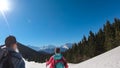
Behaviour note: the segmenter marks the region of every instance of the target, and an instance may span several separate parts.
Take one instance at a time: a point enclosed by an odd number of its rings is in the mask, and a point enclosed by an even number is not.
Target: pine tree
[[[114,47],[120,46],[120,20],[115,18],[114,21],[116,22],[113,24],[115,31],[115,38]]]
[[[97,42],[96,47],[96,51],[95,55],[98,55],[104,52],[105,52],[104,44],[105,42],[105,38],[104,33],[102,29],[100,29],[98,33],[96,35],[96,44]]]
[[[89,44],[88,48],[89,52],[88,53],[90,54],[87,54],[91,57],[93,57],[95,53],[95,50],[96,46],[95,48],[96,43],[95,36],[93,32],[91,31],[89,32],[90,36],[88,38],[88,46]]]
[[[103,29],[101,29],[95,34],[91,31],[90,30],[88,38],[87,38],[84,36],[82,40],[78,43],[75,43],[72,48],[65,52],[66,55],[65,56],[69,62],[74,63],[82,62],[83,61],[91,58],[107,51],[118,46],[120,46],[120,19],[116,19],[116,17],[114,23],[111,24],[108,20],[106,23],[107,24],[105,24]]]
[[[114,39],[115,35],[114,36],[114,31],[109,21],[107,21],[105,28],[104,26],[105,39],[105,43],[104,44],[106,52],[107,51],[111,49],[112,49],[113,43],[114,43]]]

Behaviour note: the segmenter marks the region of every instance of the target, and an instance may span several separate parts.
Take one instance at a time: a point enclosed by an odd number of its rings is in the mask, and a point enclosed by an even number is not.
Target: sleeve
[[[48,65],[53,61],[53,57],[54,56],[50,57],[49,61],[46,62],[46,65]]]
[[[1,59],[3,55],[3,52],[0,48],[0,59]]]
[[[14,67],[15,68],[25,68],[25,63],[23,59],[19,53],[15,53],[14,55],[13,53],[11,60]]]
[[[0,49],[0,61],[1,59],[4,55],[5,54],[5,50]]]
[[[65,68],[68,68],[68,65],[66,60],[63,56],[63,60],[64,62]]]
[[[20,67],[21,68],[25,68],[25,64],[24,60],[21,60]]]

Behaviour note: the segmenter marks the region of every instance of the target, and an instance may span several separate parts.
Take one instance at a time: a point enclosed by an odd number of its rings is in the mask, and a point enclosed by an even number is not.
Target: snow
[[[29,62],[26,61],[26,68],[46,68],[46,67],[45,63],[41,63]]]
[[[69,64],[69,68],[120,68],[120,46],[112,50],[98,56],[91,59],[78,64]],[[26,68],[46,68],[46,67],[45,63],[41,63],[29,62],[26,61]]]
[[[62,48],[69,49],[69,46],[68,48],[65,44]]]

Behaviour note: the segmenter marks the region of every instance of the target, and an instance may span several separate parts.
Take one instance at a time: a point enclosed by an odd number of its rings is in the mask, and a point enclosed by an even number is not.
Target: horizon
[[[49,1],[50,0],[43,1],[45,0],[40,0],[35,1],[29,0],[29,4],[27,0],[12,0],[10,1],[11,7],[10,5],[11,10],[5,13],[7,19],[10,27],[10,33],[7,26],[8,26],[5,22],[4,18],[3,17],[1,12],[0,15],[0,45],[5,43],[4,42],[5,38],[10,35],[14,35],[20,43],[27,45],[40,47],[42,46],[53,45],[58,46],[63,45],[67,43],[75,43],[80,42],[84,35],[87,37],[89,36],[89,31],[98,32],[99,29],[103,27],[107,20],[109,20],[111,24],[112,22],[113,24],[114,18],[120,18],[120,11],[119,7],[120,5],[118,0],[110,0],[112,1],[106,0],[107,1],[101,0],[97,0],[99,1],[93,0],[92,1],[86,0],[80,0],[82,1],[74,0],[69,0],[71,1],[65,0],[57,1],[53,0]]]

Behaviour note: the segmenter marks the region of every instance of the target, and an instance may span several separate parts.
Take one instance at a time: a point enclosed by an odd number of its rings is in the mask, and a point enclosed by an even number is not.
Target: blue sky
[[[92,30],[93,32],[97,32],[99,28],[100,28],[105,24],[106,20],[110,20],[112,22],[115,17],[120,18],[120,0],[9,0],[11,5],[11,7],[10,5],[11,10],[7,12],[5,12],[8,22],[10,26],[11,34],[17,37],[18,41],[24,44],[29,45],[35,46],[54,45],[62,45],[66,43],[71,43],[78,42],[82,39],[83,35],[89,36],[89,31]],[[6,24],[3,17],[1,13],[0,14],[0,44],[4,44],[4,39],[10,34]]]

